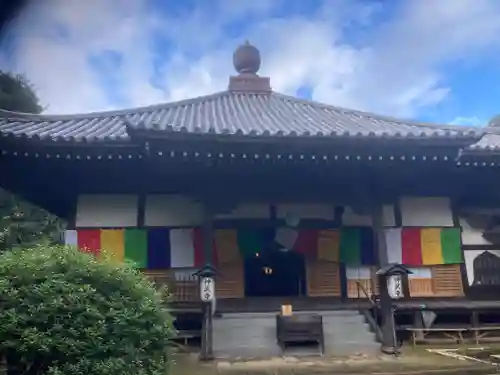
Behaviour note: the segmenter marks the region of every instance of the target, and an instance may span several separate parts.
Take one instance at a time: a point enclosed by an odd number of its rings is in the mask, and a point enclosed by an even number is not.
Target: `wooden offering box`
[[[322,354],[324,351],[324,338],[323,331],[322,316],[318,314],[297,314],[286,316],[278,314],[276,323],[277,325],[277,342],[283,352],[287,343],[300,343],[317,342],[320,347]]]

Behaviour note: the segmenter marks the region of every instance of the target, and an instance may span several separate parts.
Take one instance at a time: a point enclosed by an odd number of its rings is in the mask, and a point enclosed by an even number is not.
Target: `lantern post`
[[[389,264],[379,269],[376,273],[379,281],[380,303],[380,308],[382,315],[382,332],[383,336],[382,351],[387,354],[398,354],[394,317],[393,298],[403,298],[407,291],[405,293],[403,282],[403,278],[412,273],[408,268],[401,264]]]
[[[198,277],[199,282],[200,298],[202,306],[203,317],[200,360],[208,361],[213,359],[213,328],[212,324],[213,308],[216,299],[215,290],[215,276],[217,272],[212,266],[207,264],[195,273],[194,275]]]

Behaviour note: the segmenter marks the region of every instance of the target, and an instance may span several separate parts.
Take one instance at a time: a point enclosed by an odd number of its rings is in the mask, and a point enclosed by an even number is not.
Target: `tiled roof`
[[[261,63],[260,52],[247,42],[236,50],[233,56],[233,62],[238,75],[230,77],[228,90],[211,95],[165,104],[119,111],[61,116],[22,114],[0,110],[0,136],[73,143],[130,142],[133,132],[141,131],[231,135],[257,137],[337,137],[374,138],[464,140],[473,144],[469,150],[487,150],[500,149],[500,132],[496,133],[493,127],[479,128],[417,123],[318,103],[276,93],[271,90],[270,78],[257,75]]]
[[[298,137],[303,136],[392,138],[439,138],[454,139],[480,137],[483,132],[472,128],[453,126],[425,124],[409,121],[405,121],[354,110],[350,110],[300,99],[273,92],[257,92],[226,91],[215,94],[177,102],[128,110],[77,115],[60,116],[22,114],[4,111],[0,111],[0,133],[5,136],[52,140],[57,141],[90,142],[117,142],[129,140],[128,128],[190,133],[204,133],[233,135]]]
[[[85,115],[37,115],[11,112],[0,110],[0,134],[5,137],[74,142],[121,141],[126,141],[130,138],[127,133],[123,118],[123,114],[119,113],[96,113]]]
[[[473,152],[480,151],[500,151],[500,133],[491,132],[491,129],[486,128],[486,133],[482,136],[480,140],[468,147],[468,150]]]

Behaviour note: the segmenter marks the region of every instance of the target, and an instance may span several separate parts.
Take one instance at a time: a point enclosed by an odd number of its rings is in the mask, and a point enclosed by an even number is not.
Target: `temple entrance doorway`
[[[249,297],[269,297],[273,296],[286,297],[306,295],[306,281],[305,260],[303,255],[294,251],[275,250],[261,254],[257,253],[245,260],[245,295]]]

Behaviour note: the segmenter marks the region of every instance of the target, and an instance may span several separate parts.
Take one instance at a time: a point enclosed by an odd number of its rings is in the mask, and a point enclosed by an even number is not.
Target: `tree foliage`
[[[9,249],[15,247],[31,247],[37,244],[42,243],[52,244],[60,241],[64,225],[60,219],[44,210],[4,190],[0,189],[0,250]]]
[[[23,75],[14,75],[10,73],[0,71],[0,109],[19,112],[39,114],[43,109],[40,103],[33,86]]]
[[[0,310],[0,351],[7,354],[8,368],[14,373],[33,375],[45,374],[54,375],[72,374],[103,375],[147,375],[165,374],[168,357],[167,347],[173,331],[170,315],[165,309],[161,294],[140,273],[125,265],[117,265],[108,261],[97,261],[94,257],[71,248],[56,246],[39,246],[32,249],[18,249],[0,254],[0,295],[2,306]]]
[[[61,221],[44,210],[25,201],[0,188],[0,249],[24,246],[31,246],[38,242],[59,242],[62,225]],[[38,98],[32,85],[25,77],[0,71],[0,109],[19,112],[34,113],[40,113],[42,109]]]

